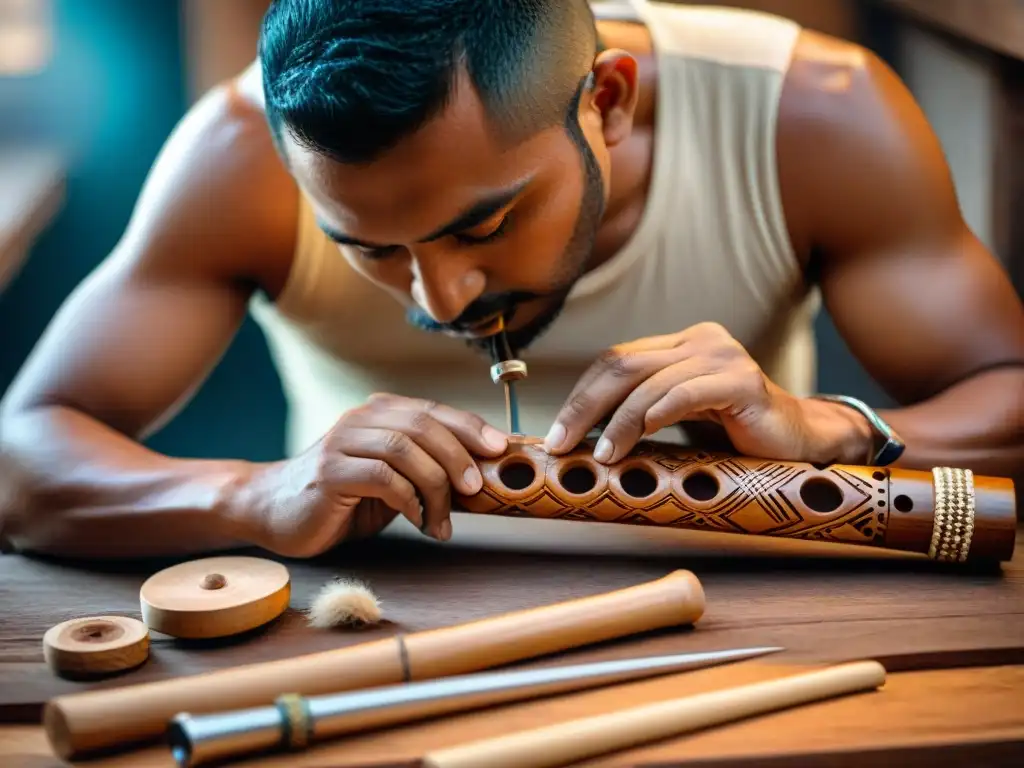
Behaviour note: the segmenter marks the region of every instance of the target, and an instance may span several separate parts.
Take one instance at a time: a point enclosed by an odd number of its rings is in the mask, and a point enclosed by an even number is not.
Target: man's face
[[[364,166],[344,165],[293,144],[287,147],[293,174],[314,205],[320,224],[358,272],[406,305],[410,322],[423,329],[476,339],[492,334],[503,316],[513,349],[523,349],[555,319],[572,285],[588,268],[594,238],[605,207],[608,158],[601,136],[600,115],[587,107],[586,93],[576,126],[555,125],[512,147],[502,146],[488,125],[481,102],[463,79],[446,111],[380,158]]]

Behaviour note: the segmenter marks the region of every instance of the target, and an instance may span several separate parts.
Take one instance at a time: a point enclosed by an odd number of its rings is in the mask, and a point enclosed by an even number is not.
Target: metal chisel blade
[[[519,423],[517,402],[513,383],[505,380],[504,385],[506,406],[507,418],[507,426],[509,434],[519,434]]]
[[[593,689],[690,671],[750,659],[784,650],[778,646],[727,649],[612,660],[516,670],[496,670],[353,690],[334,694],[300,697],[316,740],[433,717],[535,698]],[[178,713],[171,721],[166,735],[178,768],[190,768],[257,751],[286,745],[291,721],[278,703],[222,712]]]

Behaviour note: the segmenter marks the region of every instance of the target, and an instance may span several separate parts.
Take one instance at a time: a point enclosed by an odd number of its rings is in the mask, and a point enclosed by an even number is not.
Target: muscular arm
[[[961,214],[951,176],[938,141],[905,87],[883,63],[857,47],[806,34],[782,98],[779,141],[781,184],[798,251],[820,254],[810,264],[819,275],[825,302],[842,337],[866,369],[903,407],[881,413],[909,444],[900,465],[925,469],[944,463],[1002,476],[1018,475],[1024,466],[1024,309],[1001,265],[968,228]]]
[[[243,462],[180,460],[150,452],[138,442],[181,407],[219,359],[243,320],[252,287],[261,284],[273,291],[287,269],[295,213],[293,188],[277,160],[258,111],[227,87],[211,93],[178,125],[151,171],[124,236],[104,263],[67,299],[9,391],[0,410],[0,444],[19,490],[0,512],[0,535],[18,548],[87,557],[195,552],[234,544],[236,531],[222,512],[233,485],[246,470]]]

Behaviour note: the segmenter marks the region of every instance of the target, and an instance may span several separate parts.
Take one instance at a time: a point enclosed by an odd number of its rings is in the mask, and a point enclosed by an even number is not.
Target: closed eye
[[[353,246],[363,257],[370,259],[381,259],[393,254],[396,251],[400,250],[400,246],[388,246],[376,248],[372,248],[363,246]]]
[[[472,245],[485,244],[499,239],[506,233],[508,224],[511,214],[507,214],[501,221],[495,229],[485,235],[473,235],[466,233],[457,233],[453,235],[456,240],[467,245]]]
[[[451,236],[460,243],[466,245],[482,245],[496,241],[506,234],[509,220],[511,215],[507,214],[494,230],[484,235],[473,235],[466,233],[455,233]],[[368,247],[364,246],[353,246],[366,258],[373,260],[386,258],[402,248],[401,246]]]

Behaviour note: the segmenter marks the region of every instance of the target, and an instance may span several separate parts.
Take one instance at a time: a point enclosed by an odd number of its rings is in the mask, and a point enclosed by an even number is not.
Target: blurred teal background
[[[187,109],[189,98],[185,72],[182,13],[178,3],[165,0],[58,0],[54,5],[55,36],[54,57],[43,75],[21,78],[0,78],[0,143],[30,142],[59,146],[68,158],[66,204],[47,231],[40,237],[19,275],[0,296],[0,391],[5,390],[63,299],[106,255],[121,236],[149,168],[171,130]],[[281,455],[285,409],[277,377],[269,362],[262,336],[251,321],[245,325],[224,360],[183,413],[148,442],[155,449],[182,456],[242,457],[260,461]]]

